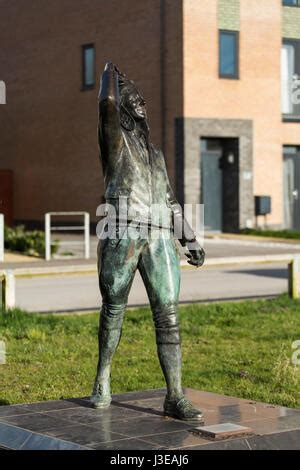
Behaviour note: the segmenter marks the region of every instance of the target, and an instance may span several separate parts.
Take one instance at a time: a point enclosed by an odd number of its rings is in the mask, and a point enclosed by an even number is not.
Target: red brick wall
[[[11,226],[13,222],[13,172],[10,170],[0,170],[0,213],[4,215],[4,219],[5,225]]]
[[[167,81],[164,112],[161,103],[161,19],[160,0],[128,0],[124,1],[117,0],[0,0],[0,73],[7,86],[7,105],[0,108],[0,133],[1,145],[0,168],[13,168],[15,176],[14,213],[16,219],[41,220],[45,211],[58,210],[88,210],[95,221],[95,212],[103,193],[102,176],[98,159],[97,136],[96,132],[98,83],[94,90],[81,92],[81,44],[95,43],[96,53],[97,77],[99,77],[106,61],[110,59],[141,87],[143,95],[147,101],[153,143],[158,146],[162,146],[162,114],[167,120],[166,144],[170,170],[173,177],[173,127],[174,113],[181,113],[179,88],[181,75],[180,58],[180,32],[181,20],[179,16],[181,0],[166,0],[165,73],[171,76]]]

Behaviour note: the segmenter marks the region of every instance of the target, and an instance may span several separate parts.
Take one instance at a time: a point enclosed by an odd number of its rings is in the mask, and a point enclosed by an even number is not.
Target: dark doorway
[[[10,170],[0,170],[0,213],[4,215],[4,219],[5,225],[11,226],[13,223],[13,172]]]
[[[284,179],[283,183],[284,195],[284,224],[286,229],[300,229],[300,146],[284,146],[284,158],[283,167]]]
[[[236,232],[239,227],[239,140],[236,138],[208,138],[201,138],[201,203],[204,204],[204,220],[205,230],[210,231]]]
[[[201,139],[201,189],[202,199],[201,203],[204,204],[204,222],[206,230],[215,231],[221,231],[223,226],[222,201],[222,171],[221,167],[222,149],[217,139]]]

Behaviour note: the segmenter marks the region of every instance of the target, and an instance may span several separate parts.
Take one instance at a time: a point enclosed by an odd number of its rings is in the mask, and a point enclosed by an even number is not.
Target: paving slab
[[[204,427],[216,431],[216,426],[230,433],[222,436],[222,440],[214,439],[213,432],[209,434],[195,432],[196,424],[164,417],[162,409],[166,389],[155,389],[114,395],[110,408],[102,410],[91,408],[88,397],[68,399],[20,405],[0,406],[0,448],[40,450],[48,449],[81,450],[85,449],[96,450],[148,450],[189,449],[198,450],[239,449],[243,450],[258,449],[300,449],[300,410],[243,399],[192,389],[185,389],[186,396],[204,412]],[[248,432],[244,437],[239,434],[234,435],[234,428],[243,426],[242,432]]]

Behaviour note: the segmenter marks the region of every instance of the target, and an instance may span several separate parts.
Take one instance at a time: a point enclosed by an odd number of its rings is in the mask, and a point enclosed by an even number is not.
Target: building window
[[[291,6],[300,7],[300,0],[283,0],[283,6]]]
[[[299,121],[300,117],[300,40],[284,40],[283,42],[281,56],[281,106],[284,119],[289,120],[295,120]]]
[[[238,69],[239,40],[238,42],[239,34],[237,31],[226,31],[222,30],[224,31],[219,31],[219,76],[222,78],[228,78],[237,79],[239,74]]]
[[[82,90],[86,90],[94,88],[95,82],[95,49],[93,44],[82,45]]]

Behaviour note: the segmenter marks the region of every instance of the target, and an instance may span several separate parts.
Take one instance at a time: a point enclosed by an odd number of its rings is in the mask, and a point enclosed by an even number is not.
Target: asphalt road
[[[272,296],[287,291],[287,265],[266,265],[249,266],[190,269],[182,268],[182,277],[180,302],[186,303],[200,301],[208,301],[224,299],[233,299]],[[98,310],[101,304],[97,276],[85,275],[73,275],[71,276],[54,276],[34,278],[19,278],[16,282],[16,302],[19,307],[35,312],[85,310]],[[129,299],[129,306],[148,305],[147,295],[141,279],[137,272]]]
[[[262,239],[261,241],[243,240],[229,239],[217,239],[219,238],[211,239],[207,238],[204,242],[204,247],[206,252],[207,258],[228,257],[235,256],[263,255],[285,253],[300,253],[300,243],[292,244],[276,242],[275,243],[267,242]],[[83,252],[83,248],[79,246],[70,246],[68,250],[68,240],[78,242],[80,237],[72,235],[66,235],[62,236],[60,233],[60,239],[65,243],[60,249],[61,253],[65,250],[69,251],[69,249],[74,252],[74,255],[82,256]],[[97,237],[93,236],[90,239],[90,250],[92,259],[96,259],[97,255],[97,247],[98,241]]]
[[[258,255],[289,254],[300,254],[300,244],[274,243],[266,242],[262,240],[257,242],[248,241],[213,239],[206,239],[204,245],[206,255],[206,259],[227,257],[225,258]],[[32,267],[56,266],[96,264],[96,257],[97,237],[91,237],[91,256],[90,260],[85,260],[82,256],[82,250],[78,249],[73,252],[77,255],[73,257],[68,257],[64,256],[59,259],[53,259],[49,262],[42,259],[36,259],[32,261],[8,262],[0,263],[1,269],[8,269]],[[177,244],[181,251],[183,259],[186,259],[182,248]],[[78,241],[78,237],[73,236],[73,240]],[[71,236],[65,236],[64,242]],[[65,249],[68,247],[64,245]]]

